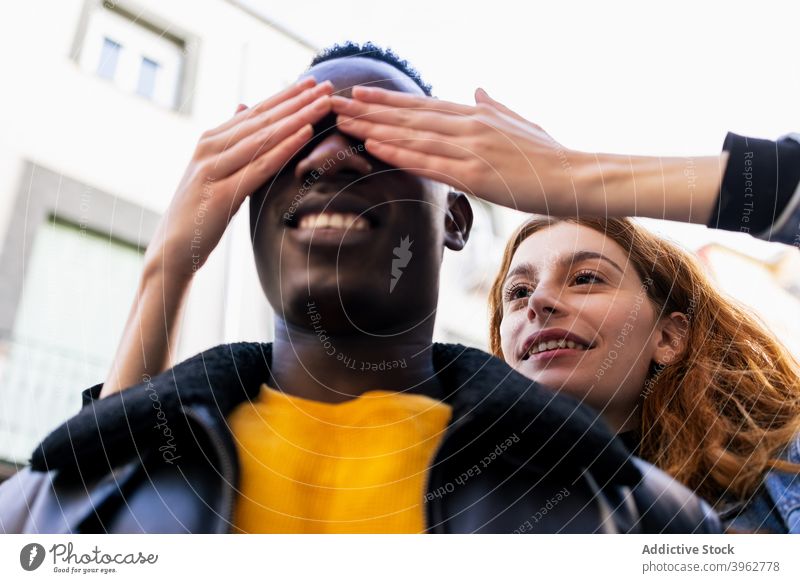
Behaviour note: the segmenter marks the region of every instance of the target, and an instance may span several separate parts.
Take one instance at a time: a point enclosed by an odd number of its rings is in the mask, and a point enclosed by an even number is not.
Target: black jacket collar
[[[472,443],[490,443],[516,434],[520,439],[519,445],[509,449],[508,459],[524,464],[533,458],[537,463],[578,473],[589,467],[601,484],[608,482],[635,484],[641,477],[623,444],[613,436],[593,411],[571,398],[553,393],[516,372],[502,361],[479,350],[458,345],[434,344],[432,362],[445,390],[444,401],[453,407],[453,425],[465,426],[459,432],[465,447]],[[32,469],[37,471],[83,469],[96,462],[107,470],[126,462],[157,446],[163,436],[156,413],[161,410],[167,425],[179,427],[185,422],[184,408],[202,407],[224,418],[239,404],[255,398],[262,383],[267,379],[271,360],[271,343],[237,343],[217,346],[193,357],[155,377],[107,398],[89,401],[80,412],[56,429],[35,448],[31,458]]]

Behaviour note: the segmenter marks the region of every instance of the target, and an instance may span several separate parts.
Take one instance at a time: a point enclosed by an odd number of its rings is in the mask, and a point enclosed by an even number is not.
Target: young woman
[[[800,399],[800,369],[786,349],[746,310],[720,294],[690,255],[627,219],[534,218],[520,227],[507,244],[499,273],[490,292],[490,350],[530,378],[576,397],[595,407],[638,454],[686,484],[715,505],[732,529],[747,531],[800,532]]]

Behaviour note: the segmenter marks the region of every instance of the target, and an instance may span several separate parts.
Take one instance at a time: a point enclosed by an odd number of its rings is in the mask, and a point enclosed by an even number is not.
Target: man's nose
[[[363,145],[355,145],[340,133],[334,132],[318,143],[306,157],[299,161],[294,172],[297,178],[302,178],[314,172],[320,175],[315,178],[319,179],[323,176],[333,176],[339,173],[350,171],[363,175],[369,174],[372,170],[372,166],[364,156],[364,150]]]

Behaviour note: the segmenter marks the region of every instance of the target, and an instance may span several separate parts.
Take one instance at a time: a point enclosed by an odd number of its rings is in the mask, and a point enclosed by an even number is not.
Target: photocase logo
[[[46,553],[44,547],[37,543],[30,543],[23,547],[20,553],[20,563],[23,569],[27,571],[32,571],[38,568],[44,561]]]
[[[399,246],[394,248],[393,251],[395,257],[392,261],[392,266],[391,279],[389,289],[390,293],[391,293],[402,275],[402,269],[407,266],[412,256],[410,248],[413,243],[414,242],[409,240],[409,236],[405,236],[407,237],[401,238]]]

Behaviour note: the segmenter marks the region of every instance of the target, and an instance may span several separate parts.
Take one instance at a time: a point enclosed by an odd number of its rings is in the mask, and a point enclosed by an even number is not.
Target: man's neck
[[[442,391],[433,367],[432,352],[432,325],[422,324],[409,331],[393,335],[379,336],[356,332],[345,335],[322,334],[312,329],[294,326],[278,318],[276,322],[272,353],[271,376],[267,381],[273,388],[295,396],[332,403],[353,399],[366,391],[375,389],[423,394],[441,399]]]

